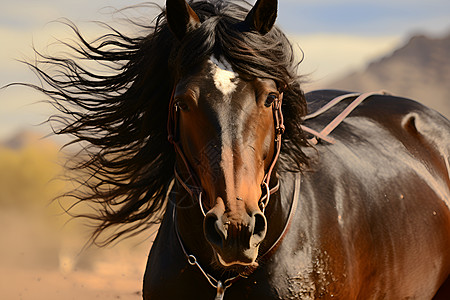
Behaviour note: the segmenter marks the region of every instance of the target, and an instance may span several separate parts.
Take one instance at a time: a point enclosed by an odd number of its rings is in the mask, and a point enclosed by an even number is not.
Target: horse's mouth
[[[216,257],[217,263],[216,267],[224,271],[229,272],[234,274],[238,274],[244,277],[245,277],[251,274],[257,269],[259,265],[257,261],[251,262],[250,263],[235,261],[231,263],[228,263],[224,261],[223,260],[219,254],[216,254]]]
[[[220,264],[225,267],[240,266],[246,266],[244,267],[251,266],[258,266],[258,263],[255,261],[249,262],[235,261],[229,262],[225,262],[221,256],[219,255],[221,254],[217,254],[217,258]]]
[[[259,265],[257,261],[245,262],[240,261],[236,260],[237,261],[226,262],[216,251],[216,257],[218,265],[220,268],[233,273],[239,274],[242,276],[247,276],[254,272],[258,267]]]

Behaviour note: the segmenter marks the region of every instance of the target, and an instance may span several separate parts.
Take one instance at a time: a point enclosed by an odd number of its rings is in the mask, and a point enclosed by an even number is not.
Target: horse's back
[[[374,157],[383,156],[393,156],[399,160],[403,160],[402,156],[396,157],[395,153],[408,155],[412,161],[416,161],[415,167],[418,172],[419,164],[424,164],[428,171],[441,178],[441,184],[446,187],[442,197],[449,207],[450,167],[449,163],[450,151],[450,121],[437,112],[413,100],[387,95],[373,95],[359,105],[330,135],[337,141],[337,145],[345,145],[356,155],[370,151]],[[305,124],[319,131],[337,116],[354,98],[350,98],[342,102],[320,116],[306,121]],[[309,110],[314,111],[336,97],[347,93],[342,91],[326,90],[317,91],[306,94]],[[324,141],[318,147],[325,147],[328,151],[333,149]],[[367,160],[371,160],[370,156],[366,156]]]
[[[438,113],[411,100],[389,96],[372,96],[366,100],[345,119],[330,135],[336,141],[333,145],[321,140],[313,149],[306,149],[311,159],[311,170],[305,172],[302,184],[301,199],[297,221],[297,232],[304,230],[305,241],[311,247],[310,252],[319,251],[315,258],[324,275],[322,290],[341,298],[378,299],[431,298],[450,272],[450,181],[449,176],[450,122]],[[324,127],[348,105],[350,101],[344,101],[322,115],[306,121],[305,125],[319,131]],[[308,104],[312,112],[343,92],[335,91],[319,91],[307,94]],[[308,218],[310,227],[306,229],[301,224]]]

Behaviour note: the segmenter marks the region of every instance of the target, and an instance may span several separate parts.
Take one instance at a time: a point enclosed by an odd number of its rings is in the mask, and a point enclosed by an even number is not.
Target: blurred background
[[[42,124],[54,111],[50,105],[39,102],[46,99],[40,94],[27,88],[15,86],[0,90],[0,299],[140,299],[143,272],[154,231],[150,230],[142,235],[107,248],[83,248],[89,236],[89,227],[80,220],[71,221],[58,204],[50,200],[74,187],[71,183],[56,179],[64,173],[62,166],[70,153],[59,150],[68,139],[45,136],[52,132],[48,124]],[[299,71],[305,77],[304,90],[335,88],[361,92],[385,89],[396,95],[413,98],[450,117],[450,2],[446,0],[369,0],[302,0],[280,0],[277,24],[283,29],[294,44],[299,58],[304,58]],[[40,84],[35,75],[20,60],[34,61],[33,47],[44,53],[55,54],[67,51],[58,46],[57,39],[68,41],[75,37],[64,25],[53,22],[63,17],[71,19],[90,40],[106,32],[92,21],[101,20],[131,34],[134,30],[123,21],[123,14],[114,11],[140,2],[120,0],[73,1],[65,0],[16,0],[1,2],[0,20],[0,87],[16,81]],[[146,9],[146,17],[136,13],[136,17],[152,20],[158,11]]]

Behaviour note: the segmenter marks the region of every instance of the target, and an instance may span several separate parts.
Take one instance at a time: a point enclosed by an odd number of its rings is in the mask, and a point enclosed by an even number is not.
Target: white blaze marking
[[[236,89],[237,83],[232,81],[239,76],[233,71],[231,66],[228,62],[221,58],[217,59],[213,56],[211,56],[210,60],[213,65],[212,73],[215,86],[221,92],[226,96],[229,96]]]

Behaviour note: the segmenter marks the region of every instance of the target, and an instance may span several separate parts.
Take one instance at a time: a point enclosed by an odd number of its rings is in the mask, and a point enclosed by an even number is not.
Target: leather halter
[[[175,86],[169,103],[169,108],[167,124],[168,141],[174,145],[175,151],[183,162],[190,178],[194,183],[193,187],[189,187],[177,171],[176,164],[174,167],[174,172],[175,178],[193,199],[198,198],[199,206],[204,216],[205,214],[201,198],[202,192],[200,181],[193,171],[182,149],[182,147],[177,135],[178,125],[178,107],[174,101]],[[279,187],[279,180],[271,190],[269,187],[271,176],[279,157],[281,151],[282,135],[285,131],[284,120],[281,107],[282,106],[283,92],[279,92],[279,96],[272,104],[272,108],[275,130],[275,152],[268,170],[263,179],[261,186],[264,192],[265,187],[266,194],[260,198],[259,203],[262,212],[264,213],[270,199],[270,195],[278,191]],[[173,218],[176,235],[182,249],[190,265],[196,265],[208,281],[217,291],[216,299],[222,299],[226,289],[232,285],[235,281],[244,276],[240,274],[224,281],[218,280],[204,271],[194,255],[188,254],[184,246],[178,231],[176,219],[175,218],[176,206],[173,207]],[[295,213],[296,201],[294,198],[294,202],[291,207],[288,219],[281,235],[263,256],[267,255],[278,245],[285,235]],[[295,183],[299,182],[299,178],[297,178]],[[296,192],[293,197],[296,198]]]
[[[200,181],[190,165],[188,160],[183,152],[181,144],[178,138],[177,129],[178,131],[178,107],[174,100],[175,85],[170,98],[169,104],[167,125],[168,141],[174,145],[175,151],[182,161],[189,175],[189,179],[193,181],[194,185],[188,185],[184,179],[180,175],[177,170],[176,165],[174,167],[174,174],[175,178],[188,193],[192,199],[198,199],[199,205],[204,216],[206,211],[203,209],[202,196],[203,191],[201,187]],[[270,200],[270,195],[278,191],[279,187],[279,181],[274,187],[270,188],[269,185],[272,173],[279,157],[281,151],[282,135],[285,131],[284,120],[281,107],[282,106],[283,92],[280,91],[279,96],[272,104],[272,108],[275,128],[275,137],[276,149],[270,166],[261,183],[261,187],[265,195],[260,198],[259,205],[263,214]]]

